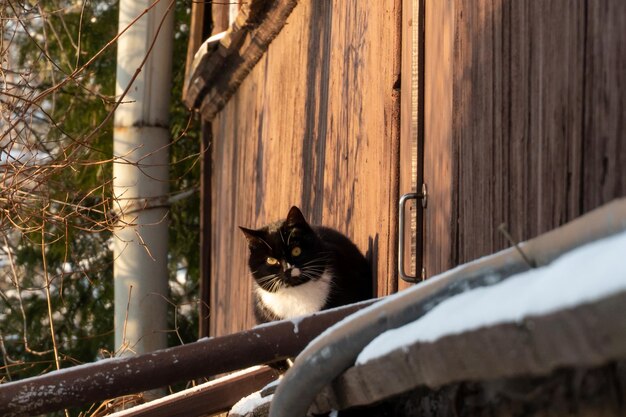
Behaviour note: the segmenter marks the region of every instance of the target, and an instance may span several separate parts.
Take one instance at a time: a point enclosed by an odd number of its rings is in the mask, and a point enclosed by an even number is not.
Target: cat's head
[[[250,251],[249,266],[256,283],[263,289],[270,292],[276,292],[282,288],[300,285],[312,280],[316,280],[320,278],[326,267],[327,253],[323,251],[323,246],[318,236],[307,222],[298,208],[294,206],[290,210],[286,219],[282,222],[277,222],[256,230],[240,227],[247,240]]]

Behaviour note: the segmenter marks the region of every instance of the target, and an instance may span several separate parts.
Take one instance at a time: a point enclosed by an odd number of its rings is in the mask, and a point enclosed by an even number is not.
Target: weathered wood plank
[[[619,0],[607,0],[599,2],[484,0],[470,2],[456,0],[449,7],[437,2],[427,3],[426,39],[425,182],[434,184],[430,189],[432,205],[426,211],[426,240],[425,263],[436,272],[496,251],[511,244],[497,229],[504,222],[515,240],[525,240],[558,226],[611,199],[626,195],[626,151],[622,125],[626,118],[624,81],[626,77],[626,38],[623,29],[626,18],[626,3]],[[441,81],[448,72],[453,74],[451,80]],[[446,35],[454,40],[451,46],[445,42]],[[451,16],[444,22],[441,13]]]
[[[579,3],[505,2],[484,1],[475,3],[459,2],[456,25],[455,68],[457,79],[454,89],[455,101],[455,141],[458,147],[459,186],[458,211],[459,229],[455,246],[460,248],[454,263],[465,262],[509,245],[498,232],[498,224],[507,222],[515,239],[526,239],[557,226],[581,213],[570,205],[576,198],[570,188],[578,182],[574,176],[577,161],[572,158],[580,144],[580,97],[582,58],[580,43],[582,8]]]
[[[201,417],[227,411],[240,399],[257,391],[278,378],[278,372],[268,367],[255,367],[255,368],[242,371],[226,376],[139,406],[112,414],[111,417]]]
[[[586,10],[587,14],[583,48],[585,60],[584,75],[583,129],[584,139],[580,157],[584,161],[581,197],[581,210],[587,211],[618,195],[626,195],[626,117],[626,37],[625,33],[626,21],[626,2],[615,0],[604,0],[600,1],[588,1]]]
[[[204,119],[209,122],[231,97],[251,70],[258,62],[273,39],[279,33],[296,4],[296,0],[282,0],[271,2],[264,0],[257,0],[242,4],[241,10],[237,3],[231,3],[230,22],[228,29],[210,38],[199,48],[188,71],[188,79],[185,80],[184,101],[189,108],[199,108]]]
[[[212,9],[213,28],[211,34],[214,35],[222,32],[227,30],[230,24],[229,20],[230,14],[230,0],[220,1],[211,2],[210,6]]]
[[[302,1],[295,8],[286,25],[222,111],[216,117],[213,125],[215,142],[213,243],[212,333],[220,335],[251,326],[253,322],[250,307],[251,280],[246,267],[247,252],[245,240],[237,230],[236,225],[259,226],[284,217],[291,205],[299,205],[310,222],[333,227],[347,234],[372,261],[379,284],[378,294],[387,294],[395,289],[396,213],[398,186],[399,95],[395,89],[400,71],[399,42],[400,0],[386,3]]]
[[[191,19],[189,31],[190,35],[189,37],[185,69],[186,69],[186,73],[183,90],[183,96],[188,88],[187,84],[189,79],[188,77],[190,72],[195,54],[204,40],[204,25],[209,23],[204,21],[205,13],[205,6],[203,2],[193,2],[191,8]]]
[[[453,99],[453,117],[452,121],[454,154],[455,200],[455,211],[457,218],[456,233],[453,239],[453,264],[461,263],[474,253],[484,254],[492,253],[494,231],[503,220],[496,217],[494,200],[497,180],[495,170],[496,115],[499,111],[494,92],[499,63],[494,59],[495,41],[494,9],[497,2],[487,1],[459,2],[455,5],[455,37],[453,65],[454,70]],[[481,234],[478,240],[473,234],[478,230]]]
[[[424,180],[428,186],[428,206],[424,213],[424,264],[427,276],[433,276],[452,267],[454,263],[453,245],[456,226],[456,206],[453,202],[456,185],[453,162],[456,152],[453,146],[453,69],[455,2],[451,0],[427,0],[425,5],[424,112]]]

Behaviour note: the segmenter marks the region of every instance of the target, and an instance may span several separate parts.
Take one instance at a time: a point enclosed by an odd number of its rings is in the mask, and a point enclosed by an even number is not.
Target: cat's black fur
[[[371,269],[367,261],[354,244],[347,237],[335,230],[326,227],[309,225],[298,208],[293,206],[284,221],[271,224],[256,230],[240,227],[248,241],[250,251],[249,266],[256,283],[254,294],[254,309],[256,318],[259,323],[288,318],[277,313],[276,306],[280,307],[283,294],[295,294],[305,301],[317,302],[307,297],[319,297],[319,308],[315,307],[316,311],[335,307],[367,299],[373,297],[373,287]],[[264,303],[264,297],[271,297],[271,305]],[[290,301],[284,304],[297,305],[301,303]],[[327,296],[319,296],[326,293],[328,287]]]

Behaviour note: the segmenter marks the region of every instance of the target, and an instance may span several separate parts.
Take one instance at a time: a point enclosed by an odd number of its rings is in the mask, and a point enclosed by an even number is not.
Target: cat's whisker
[[[310,266],[306,266],[301,268],[301,269],[306,270],[318,270],[322,271],[327,268],[326,267],[325,265],[321,266],[322,265],[314,265]]]
[[[273,292],[275,291],[278,283],[279,283],[280,279],[279,279],[277,274],[273,274],[270,279],[266,280],[265,283],[266,286],[268,291]]]
[[[306,262],[301,265],[305,266],[311,264],[318,263],[320,264],[325,263],[326,260],[330,259],[330,257],[319,257],[307,262]]]
[[[301,271],[301,276],[318,279],[316,278],[318,278],[322,275],[324,271],[304,270]]]
[[[277,274],[272,274],[274,275],[269,275],[258,279],[257,282],[260,284],[258,285],[263,285],[275,279],[279,275]]]
[[[323,273],[312,271],[307,271],[300,274],[302,275],[300,276],[312,278],[316,278],[316,279],[321,276],[322,276]]]
[[[275,278],[279,275],[277,274],[272,274],[270,275],[269,275],[259,278],[258,279],[259,282],[265,282]]]
[[[310,265],[302,266],[301,269],[322,269],[326,268],[326,265],[324,264],[314,264]]]
[[[304,267],[300,269],[302,270],[300,271],[309,271],[321,273],[325,271],[326,267]]]
[[[281,282],[279,278],[277,278],[272,281],[272,288],[271,286],[272,291],[270,292],[277,292],[280,288]]]
[[[312,264],[308,265],[304,265],[300,266],[300,269],[310,269],[323,270],[328,266],[325,264]]]
[[[281,282],[279,278],[277,278],[272,281],[274,291],[276,291],[280,288],[281,284]]]

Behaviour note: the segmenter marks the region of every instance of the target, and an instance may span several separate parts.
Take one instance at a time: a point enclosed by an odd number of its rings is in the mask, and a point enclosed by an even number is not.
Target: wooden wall
[[[429,187],[429,205],[425,213],[424,260],[428,276],[511,245],[497,229],[505,222],[514,240],[525,240],[558,226],[616,197],[626,195],[626,136],[624,132],[626,115],[626,2],[622,0],[472,0],[426,0],[425,37],[425,132],[424,178]]]
[[[246,267],[247,247],[236,226],[257,227],[283,217],[292,204],[299,205],[311,221],[334,227],[349,235],[374,264],[379,296],[397,290],[396,251],[398,194],[409,191],[397,185],[405,173],[400,153],[406,144],[400,136],[400,112],[401,25],[405,32],[413,19],[401,14],[400,3],[424,10],[423,62],[418,65],[423,82],[423,126],[423,175],[429,194],[423,221],[423,260],[427,277],[511,245],[497,228],[503,222],[515,240],[522,241],[552,229],[616,197],[626,195],[626,141],[624,132],[626,84],[626,0],[399,0],[380,2],[309,1],[300,2],[277,38],[232,99],[212,122],[211,300],[210,313],[211,334],[220,335],[252,326],[250,294],[252,282]]]
[[[294,10],[285,27],[227,105],[213,121],[211,301],[211,335],[223,335],[253,325],[250,296],[252,280],[247,269],[247,249],[245,241],[237,226],[257,227],[284,217],[291,205],[298,205],[311,222],[333,227],[347,234],[372,261],[378,281],[378,294],[386,294],[395,291],[397,284],[395,276],[398,181],[400,30],[400,1],[370,2],[302,1]]]

